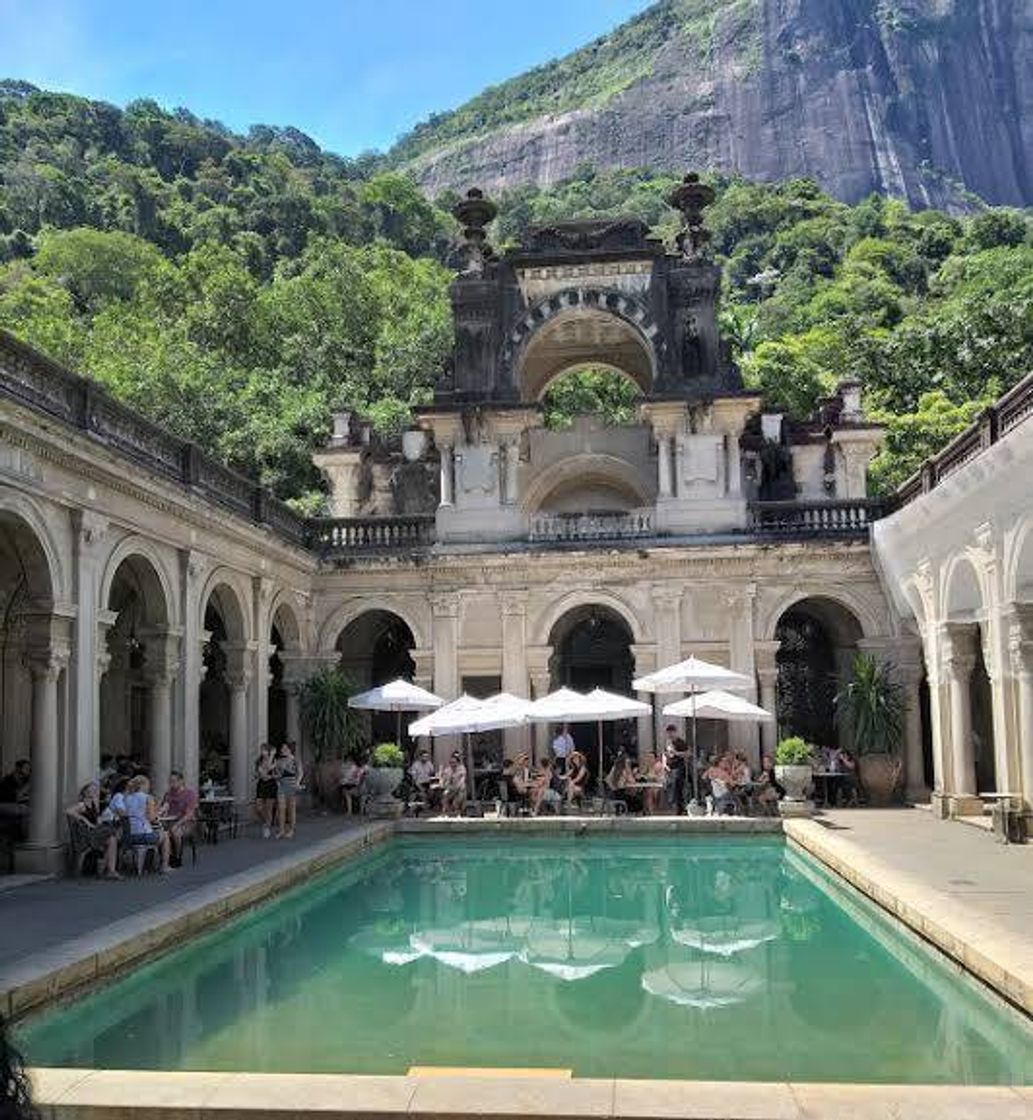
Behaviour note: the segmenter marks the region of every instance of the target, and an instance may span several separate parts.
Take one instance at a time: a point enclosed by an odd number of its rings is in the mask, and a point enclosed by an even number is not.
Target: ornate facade
[[[905,666],[914,713],[921,711],[922,644],[880,585],[867,536],[886,506],[865,498],[863,473],[881,434],[863,419],[857,386],[845,384],[808,425],[764,414],[722,349],[716,328],[717,269],[706,260],[701,212],[707,192],[690,178],[672,200],[687,216],[678,254],[669,255],[633,220],[559,225],[537,232],[516,252],[497,258],[484,237],[492,206],[474,192],[456,210],[465,228],[452,295],[456,324],[455,360],[440,376],[435,399],[397,449],[378,448],[359,418],[338,416],[333,442],[317,457],[330,482],[333,517],[305,521],[272,497],[6,335],[0,335],[0,762],[32,758],[30,837],[17,853],[19,867],[52,866],[63,841],[60,808],[97,771],[102,754],[135,754],[148,764],[160,789],[170,765],[182,766],[191,782],[222,767],[235,797],[247,800],[256,745],[268,738],[300,739],[296,686],[322,664],[343,663],[362,685],[402,672],[449,699],[464,689],[540,695],[560,683],[628,688],[632,677],[695,652],[753,677],[759,702],[827,739],[843,734],[812,695],[844,676],[857,649],[871,649]],[[634,422],[612,427],[588,417],[559,432],[542,427],[541,395],[557,375],[586,366],[615,368],[636,383],[641,397]],[[908,729],[907,775],[913,793],[925,784],[921,721],[912,719]],[[662,721],[641,719],[633,745],[647,752]],[[730,742],[756,753],[756,733],[732,727]],[[507,750],[527,742],[519,730],[508,734]]]

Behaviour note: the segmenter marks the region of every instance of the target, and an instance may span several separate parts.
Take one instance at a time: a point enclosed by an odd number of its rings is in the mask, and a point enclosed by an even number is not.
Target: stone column
[[[104,737],[105,731],[101,724],[101,692],[104,679],[111,665],[112,657],[108,643],[108,632],[117,621],[117,613],[109,610],[98,611],[94,665],[95,669],[94,688],[94,698],[92,707],[94,726],[92,740],[97,744],[98,764],[97,774],[99,774],[99,759],[101,754],[106,753]]]
[[[30,753],[31,776],[30,793],[29,847],[33,850],[29,859],[18,863],[26,867],[49,868],[54,862],[54,852],[62,846],[59,831],[60,770],[60,736],[58,702],[58,679],[68,663],[67,651],[48,650],[29,655],[28,664],[32,678]]]
[[[894,661],[904,690],[906,706],[904,736],[904,772],[906,797],[913,803],[925,802],[929,796],[929,790],[925,778],[920,687],[924,674],[924,667],[921,642],[900,638],[896,644]]]
[[[502,633],[502,689],[519,697],[527,697],[529,683],[526,638],[526,591],[503,591],[501,595]],[[529,749],[529,728],[508,728],[504,733],[504,748],[507,756],[515,757]]]
[[[203,607],[200,600],[205,564],[199,553],[189,549],[179,551],[180,570],[179,574],[180,592],[183,614],[182,662],[176,697],[178,714],[177,727],[178,738],[173,747],[173,756],[183,769],[187,784],[196,789],[199,781],[200,721],[200,688],[203,675],[203,652],[208,636],[203,629]]]
[[[529,681],[531,699],[539,699],[552,692],[551,663],[554,648],[550,645],[528,647],[526,651],[526,663]],[[539,759],[545,756],[551,741],[550,736],[550,728],[545,724],[536,723],[531,726],[529,735],[530,749],[534,758]]]
[[[682,591],[680,587],[660,584],[653,587],[652,592],[654,612],[655,657],[658,670],[682,661],[681,609],[682,601]],[[662,728],[667,724],[667,718],[662,716],[662,710],[665,705],[683,698],[684,694],[680,692],[656,694],[656,716],[660,722],[656,732],[656,742],[663,742]]]
[[[502,500],[504,504],[511,505],[516,504],[519,498],[519,468],[520,448],[519,438],[509,438],[500,446],[504,457],[503,488]]]
[[[226,680],[230,693],[229,716],[230,778],[231,792],[237,805],[245,804],[250,798],[250,752],[248,718],[248,691],[253,675],[254,650],[251,643],[226,646],[227,661]]]
[[[759,705],[776,717],[775,720],[761,725],[761,744],[762,752],[773,757],[778,739],[777,685],[778,673],[776,657],[781,644],[778,641],[754,642],[754,654],[757,678],[759,685]]]
[[[975,626],[962,624],[946,624],[944,628],[943,661],[949,692],[951,783],[948,792],[954,800],[956,813],[965,812],[977,798],[974,749],[972,733],[970,683],[975,661]]]
[[[454,502],[454,477],[453,446],[449,444],[442,444],[439,449],[440,461],[440,506],[452,506]]]
[[[169,773],[173,766],[173,685],[180,668],[179,651],[181,636],[178,632],[164,631],[144,635],[146,676],[150,687],[150,709],[151,725],[150,766],[153,794],[159,800],[166,790]]]
[[[657,739],[655,720],[663,718],[658,715],[659,708],[655,706],[654,693],[643,691],[637,691],[636,699],[650,705],[653,712],[637,717],[638,758],[643,763],[662,738]],[[652,644],[632,645],[631,649],[634,659],[634,678],[647,675],[655,671],[657,667],[656,646]]]
[[[100,743],[98,737],[98,721],[99,693],[97,677],[98,631],[96,623],[99,610],[106,609],[107,604],[98,602],[100,578],[99,552],[108,530],[108,520],[90,510],[77,510],[72,513],[74,536],[75,597],[77,616],[74,637],[69,721],[73,756],[70,767],[74,777],[73,786],[77,789],[87,782],[95,779],[99,769]]]
[[[1009,649],[1016,688],[1016,733],[1020,764],[1019,790],[1022,794],[1027,808],[1033,808],[1033,604],[1018,604],[1013,608],[1009,636]]]
[[[459,696],[460,686],[458,670],[458,596],[453,592],[435,592],[431,596],[433,645],[434,649],[434,692],[448,703]],[[439,736],[434,741],[434,758],[437,765],[443,764],[456,745],[456,736]]]
[[[658,460],[658,497],[663,498],[669,498],[673,495],[672,476],[671,445],[671,438],[666,432],[657,432]]]
[[[753,606],[757,587],[751,583],[728,591],[725,596],[728,613],[728,638],[731,669],[748,677],[751,683],[750,687],[739,693],[752,702],[756,701],[756,674],[753,632]],[[759,766],[760,758],[758,725],[742,722],[733,722],[728,725],[728,736],[730,748],[743,751],[750,760],[750,765],[755,769]]]
[[[414,683],[432,693],[434,689],[434,654],[433,649],[423,648],[417,648],[409,651],[415,665],[414,678]]]

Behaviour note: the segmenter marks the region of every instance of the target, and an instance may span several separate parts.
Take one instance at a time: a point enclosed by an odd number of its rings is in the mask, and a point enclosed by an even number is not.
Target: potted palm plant
[[[782,739],[777,745],[775,755],[775,771],[777,779],[786,788],[786,800],[793,803],[806,803],[810,795],[812,780],[812,768],[813,758],[812,747],[800,736],[792,736]]]
[[[338,666],[326,666],[302,683],[299,695],[299,711],[307,742],[311,748],[316,793],[324,803],[336,804],[335,792],[339,781],[341,760],[361,746],[363,731],[361,713],[348,707],[348,699],[355,691],[354,683]]]
[[[890,805],[901,776],[902,766],[898,753],[903,737],[907,707],[905,690],[894,674],[892,666],[870,654],[861,653],[854,659],[851,678],[835,697],[837,720],[851,732],[854,749],[858,757],[859,777],[870,802],[876,805]]]

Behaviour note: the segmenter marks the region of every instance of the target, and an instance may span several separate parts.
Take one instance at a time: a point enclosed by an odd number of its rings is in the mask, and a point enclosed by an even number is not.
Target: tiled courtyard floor
[[[0,893],[0,959],[3,971],[20,961],[172,900],[186,903],[189,894],[235,875],[278,860],[339,835],[343,837],[357,828],[350,818],[341,816],[307,816],[299,820],[299,829],[293,841],[262,840],[259,829],[250,824],[234,839],[225,839],[214,845],[198,843],[198,865],[192,867],[189,849],[185,853],[184,866],[164,877],[150,874],[111,883],[93,878],[40,880]]]

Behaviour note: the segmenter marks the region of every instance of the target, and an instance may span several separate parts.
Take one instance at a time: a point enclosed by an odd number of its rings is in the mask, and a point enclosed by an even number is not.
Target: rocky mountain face
[[[549,186],[586,162],[598,167],[706,168],[768,181],[809,175],[842,200],[853,202],[875,191],[905,199],[913,206],[965,206],[968,191],[993,204],[1033,205],[1033,0],[663,0],[614,32],[572,55],[489,90],[458,110],[434,118],[401,140],[391,155],[432,191],[476,184],[495,190],[527,183]]]

